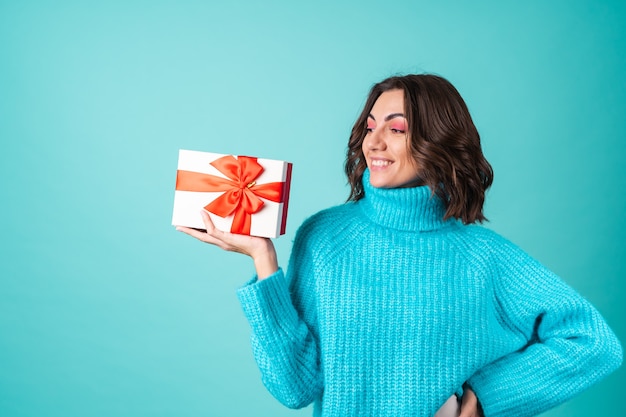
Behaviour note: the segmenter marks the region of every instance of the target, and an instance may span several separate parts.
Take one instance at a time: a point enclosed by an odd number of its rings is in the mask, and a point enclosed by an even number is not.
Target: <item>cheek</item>
[[[393,149],[396,158],[405,162],[408,162],[413,160],[410,149],[407,148],[407,144],[403,141],[399,141],[399,142],[394,144]]]
[[[418,166],[414,158],[410,149],[405,145],[407,144],[403,144],[396,149],[396,155],[398,159],[402,161],[403,169],[410,172],[417,173],[419,170]]]

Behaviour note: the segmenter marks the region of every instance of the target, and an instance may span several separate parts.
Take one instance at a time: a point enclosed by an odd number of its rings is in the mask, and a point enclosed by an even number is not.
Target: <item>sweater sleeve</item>
[[[303,408],[322,395],[323,383],[317,333],[314,329],[316,317],[314,290],[309,282],[312,278],[310,260],[302,247],[303,236],[297,236],[292,253],[287,277],[281,269],[271,276],[261,281],[254,279],[247,285],[238,290],[238,297],[252,330],[251,340],[254,355],[261,373],[263,383],[274,397],[289,408]]]
[[[485,416],[513,416],[520,417],[536,415],[565,401],[595,383],[620,366],[623,354],[619,341],[596,309],[554,274],[513,244],[499,237],[494,246],[494,284],[496,302],[502,321],[515,331],[523,335],[527,343],[523,348],[498,359],[477,371],[468,381],[468,385],[474,390],[483,408]]]

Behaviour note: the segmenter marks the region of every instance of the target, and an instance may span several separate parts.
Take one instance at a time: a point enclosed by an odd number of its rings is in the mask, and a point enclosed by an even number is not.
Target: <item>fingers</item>
[[[176,226],[176,230],[182,232],[202,241],[206,241],[208,235],[207,235],[206,231],[198,229],[180,226]]]
[[[253,259],[259,280],[270,276],[278,270],[278,263],[275,249],[270,238],[257,237],[246,235],[235,234],[221,231],[216,228],[208,214],[204,210],[201,214],[207,231],[181,226],[177,226],[176,230],[183,232],[199,240],[216,246],[226,251],[237,252],[249,256]]]
[[[207,233],[210,233],[215,230],[214,224],[213,223],[209,215],[205,210],[201,210],[201,215],[207,231]]]
[[[245,247],[245,243],[251,238],[249,236],[235,235],[218,230],[214,225],[210,217],[206,211],[202,210],[201,214],[206,230],[203,230],[181,226],[177,226],[176,230],[187,234],[203,242],[214,245],[224,250],[248,254]]]
[[[194,228],[185,227],[181,226],[177,226],[176,230],[187,234],[195,238],[204,242],[216,245],[221,247],[220,243],[222,239],[218,239],[215,235],[216,232],[219,232],[215,227],[212,221],[206,211],[202,210],[201,213],[202,219],[205,226],[206,230],[202,230]]]
[[[237,239],[248,239],[250,236],[236,235],[219,230],[215,227],[208,213],[204,210],[201,210],[201,215],[206,228],[206,235],[204,241],[208,243],[213,244],[225,250],[244,253],[237,243]]]
[[[463,394],[461,406],[461,411],[458,417],[479,417],[478,399],[475,394],[470,388],[466,388]]]

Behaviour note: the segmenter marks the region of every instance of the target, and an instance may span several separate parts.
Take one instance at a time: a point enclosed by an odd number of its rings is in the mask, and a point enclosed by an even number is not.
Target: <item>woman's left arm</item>
[[[619,341],[600,314],[592,305],[554,274],[512,243],[496,235],[492,246],[496,275],[494,281],[495,296],[502,320],[526,336],[528,343],[522,349],[505,356],[482,368],[467,381],[467,385],[476,393],[485,416],[533,416],[562,403],[597,382],[620,366],[623,353]]]

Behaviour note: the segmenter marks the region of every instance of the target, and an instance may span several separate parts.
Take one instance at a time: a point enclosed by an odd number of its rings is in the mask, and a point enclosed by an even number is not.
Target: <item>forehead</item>
[[[375,118],[377,114],[385,116],[384,115],[392,113],[404,113],[404,91],[399,89],[395,89],[393,90],[385,91],[380,95],[374,104],[371,110],[371,113]]]

